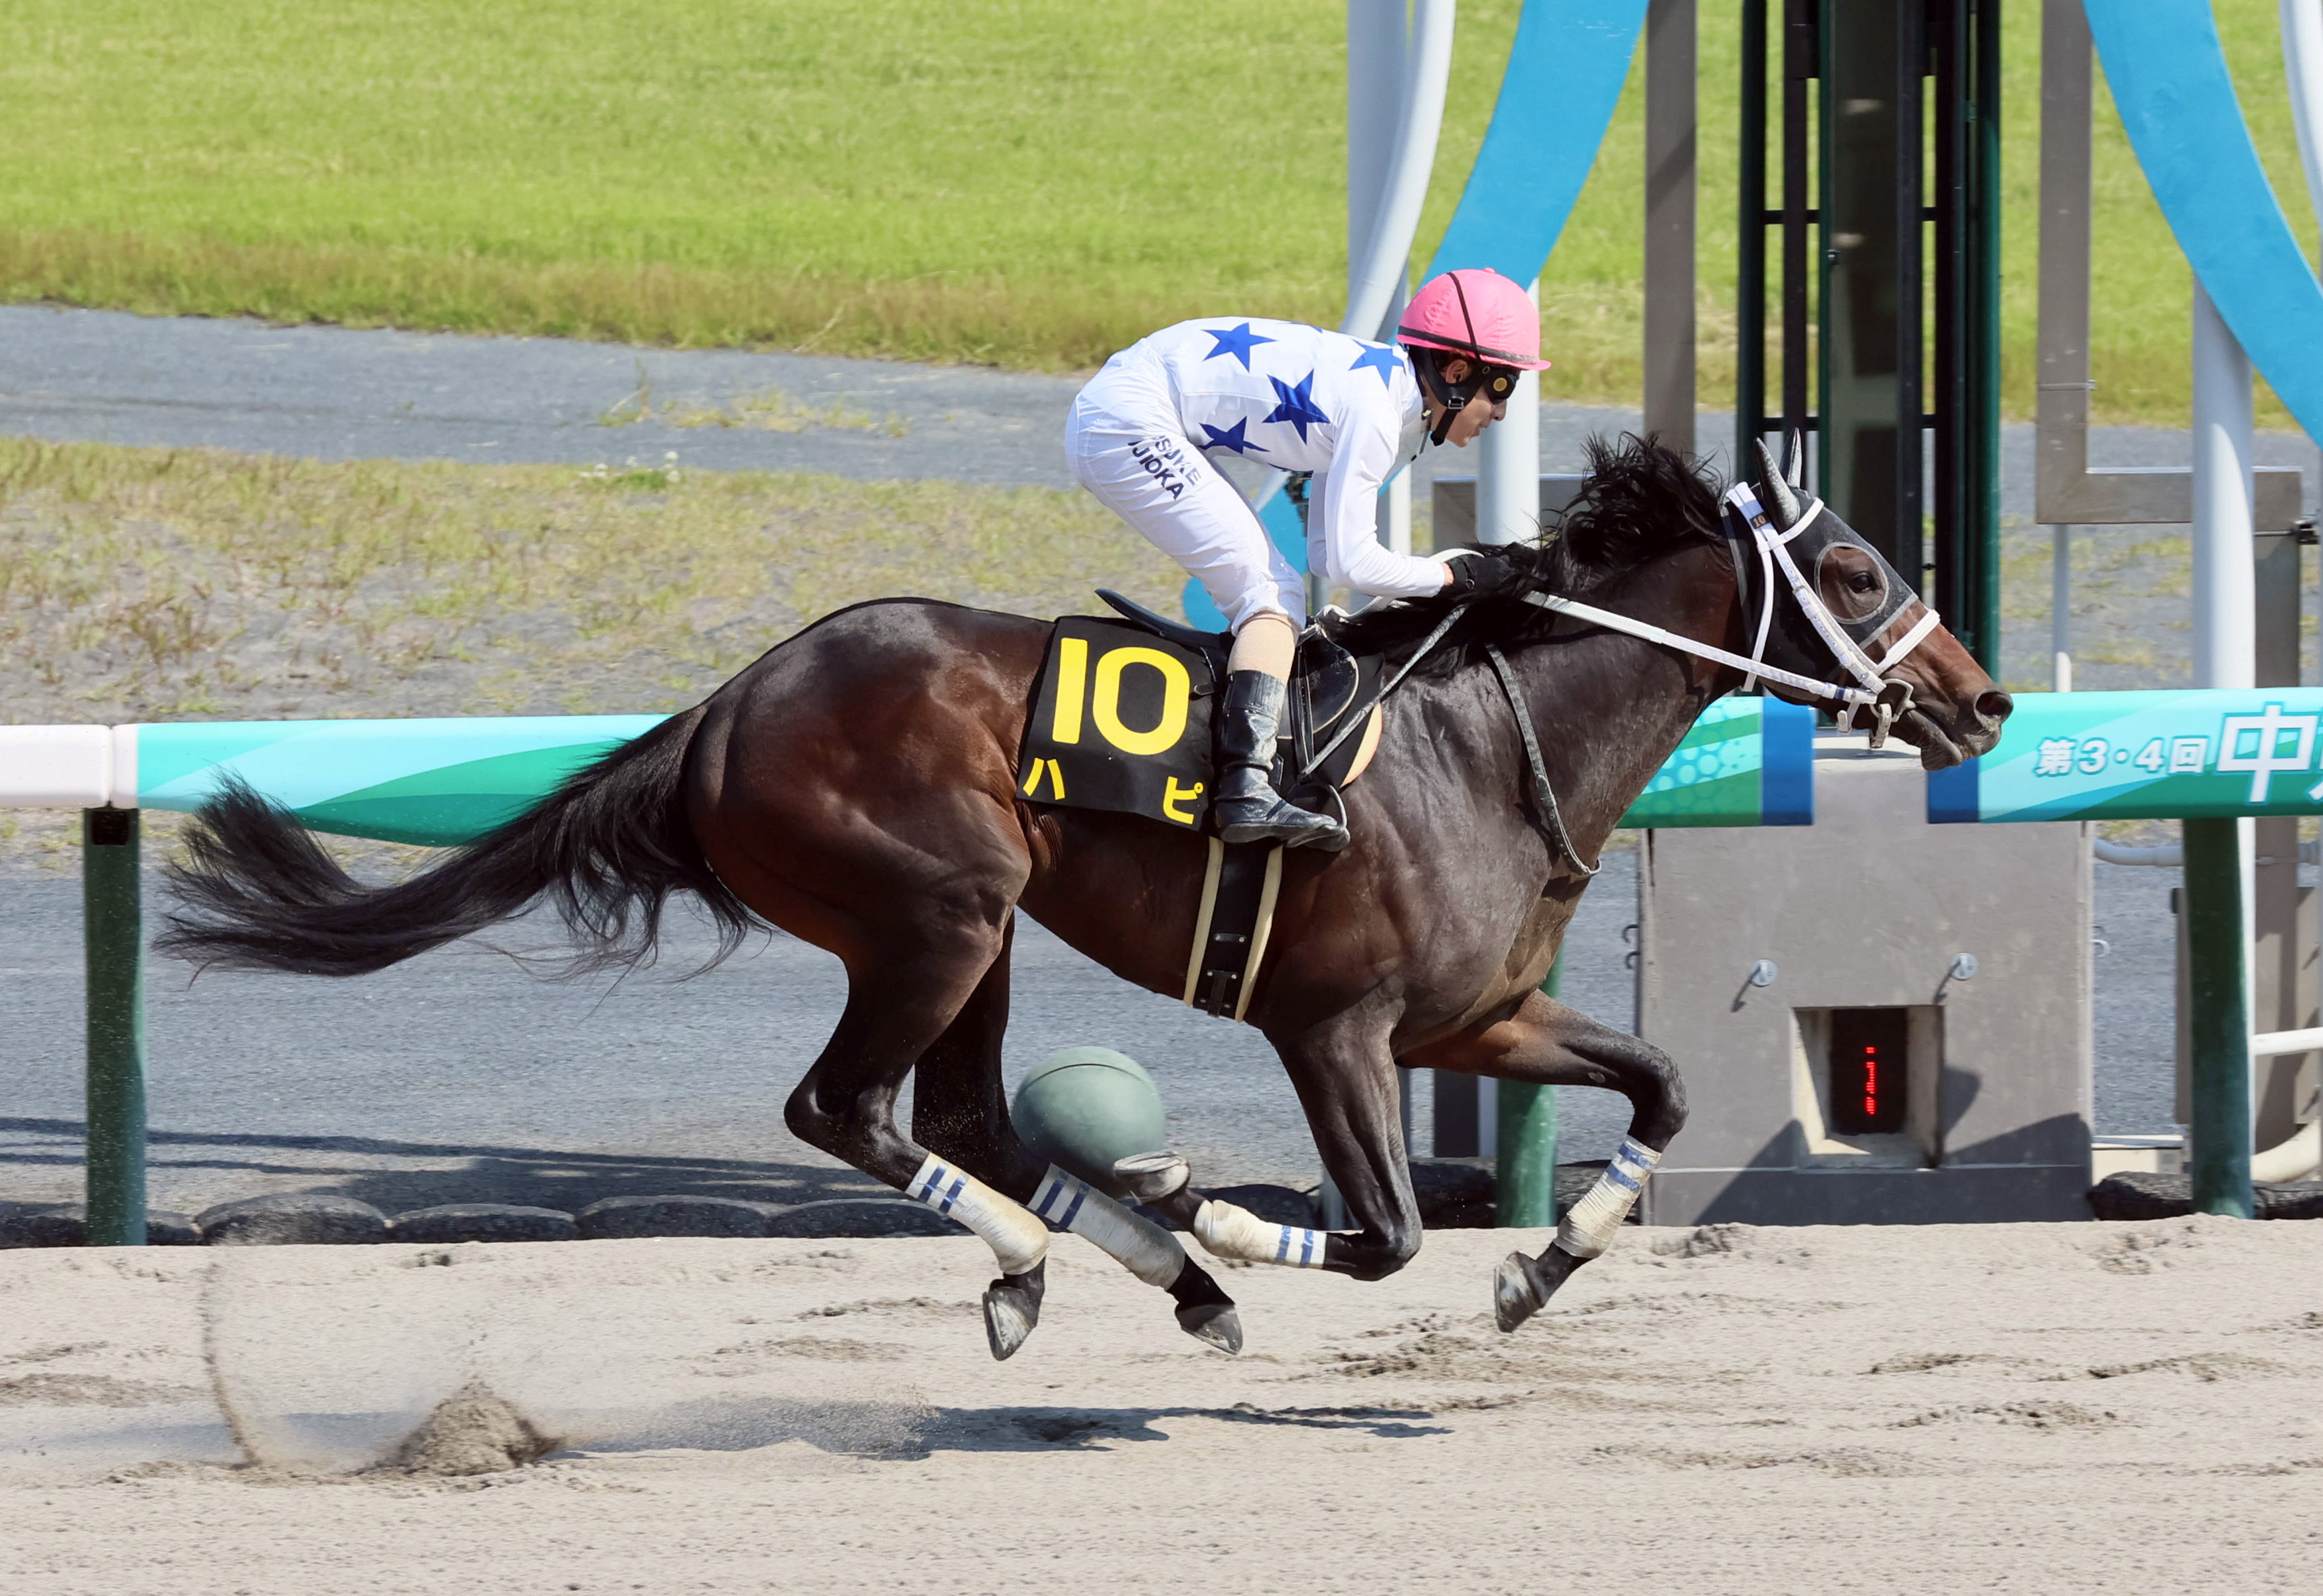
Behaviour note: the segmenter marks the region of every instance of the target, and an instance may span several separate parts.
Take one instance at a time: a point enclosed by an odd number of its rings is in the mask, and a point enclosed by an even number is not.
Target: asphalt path
[[[0,306],[0,433],[61,441],[219,448],[328,459],[384,458],[590,464],[658,461],[674,450],[683,464],[719,470],[811,470],[868,480],[900,478],[1071,488],[1061,453],[1061,422],[1082,378],[784,353],[664,350],[544,338],[487,337]],[[877,425],[784,431],[647,421],[609,427],[646,390],[656,405],[717,407],[778,389],[808,410],[844,405]],[[1577,470],[1587,436],[1639,424],[1636,409],[1547,403],[1540,407],[1544,470]],[[2102,427],[2092,430],[2092,461],[2107,464],[2183,464],[2190,455],[2186,434],[2170,429]],[[2003,518],[2029,523],[2033,511],[2034,429],[2015,425],[2003,428]],[[2260,434],[2258,463],[2301,466],[2317,492],[2316,450],[2298,435]],[[1424,495],[1437,473],[1474,474],[1473,455],[1432,450],[1413,467],[1416,491]],[[1731,413],[1705,410],[1697,418],[1698,445],[1731,453]]]

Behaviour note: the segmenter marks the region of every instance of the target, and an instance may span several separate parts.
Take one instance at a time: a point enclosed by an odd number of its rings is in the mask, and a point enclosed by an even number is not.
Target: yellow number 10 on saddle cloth
[[[1214,779],[1211,728],[1217,664],[1202,653],[1139,627],[1088,617],[1067,617],[1057,621],[1033,700],[1017,770],[1017,790],[1027,801],[1143,815],[1188,830],[1204,831]],[[1290,690],[1280,782],[1291,800],[1315,806],[1336,802],[1324,789],[1345,785],[1366,763],[1378,738],[1379,711],[1369,709],[1370,725],[1343,737],[1341,722],[1370,703],[1377,687],[1378,660],[1357,661],[1312,630],[1302,643]],[[1313,754],[1336,739],[1319,762]]]
[[[1142,814],[1189,830],[1202,829],[1211,784],[1212,666],[1199,654],[1133,626],[1069,616],[1055,625],[1020,755],[1018,791],[1033,802]]]

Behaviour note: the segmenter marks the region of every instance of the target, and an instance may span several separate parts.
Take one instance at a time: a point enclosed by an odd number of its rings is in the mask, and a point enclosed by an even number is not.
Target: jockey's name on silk
[[[2190,817],[2280,816],[2323,813],[2323,688],[2263,687],[2019,695],[1998,745],[1987,755],[1928,777],[1928,820],[1939,823]]]
[[[1198,830],[1207,810],[1212,686],[1210,667],[1199,656],[1140,628],[1088,618],[1067,617],[1055,627],[1024,739],[1017,774],[1017,791],[1029,801],[1142,814],[1189,830]]]

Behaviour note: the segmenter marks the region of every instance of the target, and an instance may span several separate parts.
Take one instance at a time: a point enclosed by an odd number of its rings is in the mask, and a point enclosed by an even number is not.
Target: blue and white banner
[[[2323,688],[2274,688],[2021,694],[1998,746],[1985,757],[1927,778],[1927,816],[1932,823],[2323,814]]]

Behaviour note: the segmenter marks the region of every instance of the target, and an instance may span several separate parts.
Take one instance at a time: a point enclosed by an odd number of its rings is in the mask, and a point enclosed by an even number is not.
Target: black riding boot
[[[1215,732],[1218,784],[1212,812],[1220,835],[1226,842],[1281,841],[1290,847],[1320,845],[1331,849],[1345,844],[1347,831],[1336,820],[1289,805],[1272,786],[1271,774],[1287,696],[1285,683],[1263,671],[1244,670],[1231,673],[1216,711]]]

